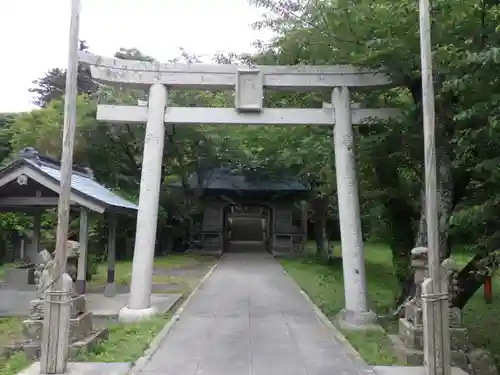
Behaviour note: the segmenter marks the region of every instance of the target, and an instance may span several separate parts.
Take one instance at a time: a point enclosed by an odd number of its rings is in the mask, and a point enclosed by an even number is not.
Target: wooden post
[[[40,252],[40,247],[41,225],[41,214],[42,214],[41,210],[36,210],[33,217],[33,225],[34,229],[33,236],[33,241],[35,256]],[[32,259],[33,262],[36,259]]]
[[[77,276],[76,286],[78,294],[86,294],[87,267],[88,253],[88,210],[84,207],[80,207],[80,218],[79,241],[79,254]]]
[[[25,259],[26,253],[26,245],[25,247],[26,242],[24,238],[21,235],[19,243],[20,253],[20,259],[23,260]]]
[[[483,291],[484,299],[487,304],[491,304],[492,302],[493,297],[492,292],[492,278],[493,277],[489,276],[485,279],[485,281],[483,285]]]
[[[107,245],[108,259],[107,282],[104,293],[105,297],[112,297],[116,296],[115,274],[116,252],[116,234],[117,222],[115,213],[110,213],[108,223],[109,228],[108,235],[108,247]]]
[[[301,201],[301,214],[302,234],[302,251],[305,251],[307,247],[308,233],[308,202],[304,200],[305,201]]]
[[[76,125],[76,107],[79,37],[79,24],[80,0],[71,0],[71,14],[69,43],[64,112],[64,121],[60,178],[60,189],[58,209],[58,217],[56,239],[55,262],[51,272],[52,282],[46,294],[45,313],[41,344],[40,373],[53,374],[64,374],[67,368],[69,333],[70,306],[69,301],[72,285],[67,283],[69,277],[66,273],[68,231],[70,210],[70,201],[73,155],[74,137]]]
[[[421,66],[422,86],[423,112],[424,147],[425,151],[425,197],[428,246],[428,263],[430,280],[426,285],[428,296],[427,324],[434,327],[424,330],[424,360],[426,367],[427,375],[449,375],[451,371],[450,345],[449,334],[449,315],[447,311],[448,306],[446,301],[446,312],[442,307],[443,302],[438,298],[443,298],[449,292],[443,283],[440,257],[437,194],[436,154],[435,141],[435,111],[432,62],[430,9],[430,0],[420,0],[419,18],[420,22]]]

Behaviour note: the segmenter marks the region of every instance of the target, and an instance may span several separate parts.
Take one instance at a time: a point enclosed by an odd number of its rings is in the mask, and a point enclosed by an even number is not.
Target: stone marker
[[[417,248],[412,251],[411,265],[414,270],[414,281],[416,290],[415,296],[404,304],[404,317],[399,320],[399,332],[397,336],[389,335],[393,342],[398,359],[407,365],[414,366],[422,365],[424,361],[424,302],[422,298],[422,284],[428,275],[427,266],[427,248]],[[462,312],[457,308],[451,307],[446,303],[447,314],[449,319],[450,333],[451,362],[453,366],[457,366],[468,373],[475,375],[499,375],[489,353],[482,350],[475,349],[469,342],[467,329],[462,326]],[[449,260],[444,260],[442,274],[446,276],[446,283],[449,291],[453,292],[456,283],[455,279],[456,271],[453,263]],[[432,329],[432,322],[427,329]]]
[[[88,350],[101,340],[107,337],[107,329],[93,329],[92,314],[87,311],[86,296],[73,294],[72,286],[74,281],[66,272],[62,276],[64,289],[62,293],[53,293],[52,275],[54,262],[49,252],[45,250],[39,254],[39,261],[46,261],[46,265],[39,265],[37,272],[38,278],[37,290],[39,294],[38,298],[30,302],[29,314],[28,319],[23,321],[23,327],[24,341],[6,346],[6,351],[12,353],[23,349],[28,358],[35,360],[40,358],[40,367],[43,373],[51,373],[48,371],[62,371],[66,362],[67,356]],[[44,319],[53,319],[50,307],[55,304],[61,305],[62,313],[69,315],[69,326],[59,332],[64,335],[62,339],[58,337],[56,346],[50,347],[45,356],[41,356],[41,346],[43,339],[47,340],[43,333],[50,334],[50,330],[44,330],[43,326],[47,323]],[[62,345],[69,345],[69,350],[64,350]],[[48,356],[52,356],[55,360],[51,360]],[[39,269],[43,266],[43,270]]]

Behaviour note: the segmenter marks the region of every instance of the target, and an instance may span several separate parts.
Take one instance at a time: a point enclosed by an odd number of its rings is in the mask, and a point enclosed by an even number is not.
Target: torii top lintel
[[[261,78],[264,87],[277,90],[312,91],[342,86],[355,88],[385,86],[392,86],[393,84],[389,76],[385,72],[362,69],[347,65],[327,66],[275,66],[271,65],[253,66],[222,64],[168,64],[108,58],[81,52],[79,58],[82,63],[90,65],[92,77],[96,80],[103,83],[143,87],[158,83],[164,84],[170,87],[194,89],[227,89],[236,86],[238,73],[258,74]]]

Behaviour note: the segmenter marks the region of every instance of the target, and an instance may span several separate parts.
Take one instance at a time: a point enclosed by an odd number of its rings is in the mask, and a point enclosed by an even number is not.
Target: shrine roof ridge
[[[24,147],[19,153],[18,157],[28,161],[34,163],[38,166],[45,166],[60,169],[61,165],[60,161],[47,155],[43,155],[37,150],[31,147]],[[89,178],[93,180],[94,176],[93,171],[89,167],[85,167],[74,164],[73,163],[72,168],[73,175],[78,174],[84,177]]]
[[[230,190],[253,191],[269,191],[306,192],[311,191],[311,187],[309,183],[300,179],[294,179],[291,175],[271,176],[260,175],[258,171],[253,173],[248,173],[230,168],[223,167],[211,168],[204,173],[204,178],[202,178],[204,189],[211,190]],[[198,188],[199,180],[196,172],[187,177],[187,186],[190,190]],[[176,188],[184,186],[181,182],[176,181],[168,184],[168,186]]]
[[[103,185],[96,181],[90,168],[81,167],[74,165],[72,168],[71,189],[75,202],[92,210],[102,213],[109,210],[118,212],[129,213],[137,211],[137,205],[118,195]],[[0,169],[0,187],[1,187],[16,179],[19,174],[25,174],[40,184],[50,189],[59,194],[60,181],[61,177],[61,165],[59,161],[48,156],[40,154],[35,148],[27,147],[21,151],[16,159]]]

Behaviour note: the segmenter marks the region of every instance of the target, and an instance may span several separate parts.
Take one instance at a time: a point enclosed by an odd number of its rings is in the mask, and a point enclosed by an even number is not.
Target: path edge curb
[[[218,266],[220,259],[210,269],[200,281],[196,287],[192,291],[187,298],[175,312],[159,333],[154,338],[142,356],[135,361],[127,373],[129,375],[137,375],[142,372],[146,365],[157,351],[163,341],[168,335],[172,329],[179,320],[185,309],[189,304],[194,296],[210,277]]]
[[[302,296],[307,302],[316,315],[320,322],[326,326],[330,331],[335,339],[346,349],[347,353],[356,365],[361,366],[360,371],[368,375],[371,374],[375,374],[373,368],[365,362],[361,356],[352,345],[349,341],[344,335],[335,325],[321,310],[311,299],[307,293],[300,287],[286,270],[280,265],[284,272],[290,279],[299,291]]]

